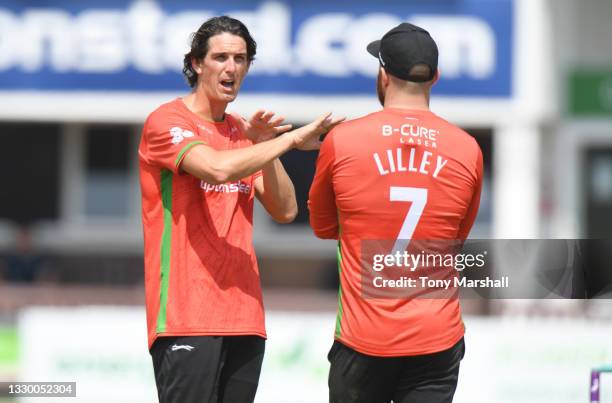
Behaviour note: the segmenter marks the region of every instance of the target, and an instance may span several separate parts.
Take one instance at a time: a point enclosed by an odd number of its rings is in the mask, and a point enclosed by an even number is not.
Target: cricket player
[[[474,138],[429,110],[430,90],[439,78],[437,46],[427,31],[404,22],[367,46],[367,50],[380,62],[376,91],[384,109],[340,125],[330,132],[322,144],[309,197],[310,222],[315,234],[322,239],[337,239],[340,281],[339,303],[334,342],[328,356],[330,362],[329,385],[330,403],[442,403],[451,402],[457,385],[460,361],[464,354],[464,329],[458,299],[394,298],[363,298],[361,248],[364,240],[388,240],[405,246],[411,239],[430,240],[466,240],[478,211],[482,179],[482,153]]]
[[[144,125],[139,150],[142,215],[145,246],[145,287],[149,346],[152,358],[160,403],[220,402],[233,403],[253,402],[258,384],[266,337],[259,273],[252,242],[253,201],[256,196],[276,222],[292,222],[297,212],[294,188],[278,157],[291,149],[316,149],[319,145],[319,136],[342,120],[326,115],[310,124],[293,131],[271,112],[259,111],[248,121],[225,112],[227,105],[235,99],[256,52],[256,44],[246,27],[238,20],[223,16],[207,20],[193,36],[190,52],[184,57],[184,73],[193,91],[188,95],[166,103],[150,114]]]

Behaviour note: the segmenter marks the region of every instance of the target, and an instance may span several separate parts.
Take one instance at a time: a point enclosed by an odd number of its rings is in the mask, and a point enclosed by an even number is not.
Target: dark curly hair
[[[205,57],[208,51],[208,39],[216,35],[227,32],[228,33],[239,36],[244,39],[247,47],[247,59],[249,64],[254,60],[256,52],[256,43],[243,23],[236,19],[226,16],[214,17],[204,22],[196,32],[192,34],[191,45],[190,51],[184,56],[183,73],[189,84],[192,88],[196,85],[198,76],[192,65],[192,58],[199,59]]]

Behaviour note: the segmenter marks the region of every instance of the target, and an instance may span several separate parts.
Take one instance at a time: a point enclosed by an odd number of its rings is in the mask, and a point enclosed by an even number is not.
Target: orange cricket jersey
[[[180,98],[161,106],[150,115],[144,125],[139,150],[140,178],[142,198],[142,219],[144,234],[145,282],[148,340],[150,348],[158,336],[194,335],[257,335],[265,337],[264,313],[258,267],[252,243],[252,222],[254,191],[253,182],[259,173],[232,183],[213,185],[180,171],[180,166],[185,155],[194,145],[205,144],[219,150],[234,149],[251,145],[251,141],[242,134],[232,117],[227,115],[223,122],[211,122],[203,120],[188,109]]]
[[[465,333],[457,298],[436,299],[414,298],[363,298],[362,290],[360,253],[362,240],[395,240],[399,238],[429,240],[466,240],[478,211],[482,181],[482,152],[473,137],[429,111],[386,108],[381,111],[339,125],[329,133],[320,150],[315,177],[309,195],[310,224],[318,238],[339,239],[339,263],[340,279],[339,302],[335,339],[363,353],[378,356],[422,355],[441,351],[454,345]]]

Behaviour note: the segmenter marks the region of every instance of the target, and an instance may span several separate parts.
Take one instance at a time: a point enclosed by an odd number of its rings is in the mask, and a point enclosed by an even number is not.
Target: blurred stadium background
[[[612,1],[608,0],[391,0],[386,2],[322,0],[131,1],[97,0],[74,2],[64,0],[30,1],[0,0],[0,168],[3,185],[0,194],[0,381],[77,381],[77,402],[154,402],[156,397],[145,332],[141,228],[136,150],[143,118],[159,104],[186,93],[188,88],[179,73],[189,34],[211,15],[229,14],[245,21],[258,43],[258,55],[240,95],[230,109],[248,116],[258,108],[272,109],[298,126],[328,110],[353,118],[378,109],[374,86],[378,62],[365,53],[365,45],[404,19],[428,28],[440,46],[442,79],[434,91],[433,111],[473,133],[483,149],[486,173],[481,208],[472,238],[610,238],[612,225]],[[612,305],[609,300],[529,300],[511,301],[469,300],[464,303],[467,349],[455,402],[528,402],[575,403],[588,401],[590,368],[612,364]],[[287,402],[287,391],[299,391],[300,402],[326,402],[327,351],[332,341],[336,305],[337,275],[334,243],[316,240],[310,231],[305,203],[317,153],[292,152],[282,157],[298,193],[300,212],[295,224],[276,226],[261,209],[256,211],[255,237],[268,316],[269,341],[257,402]],[[612,380],[601,379],[602,402],[612,402]]]

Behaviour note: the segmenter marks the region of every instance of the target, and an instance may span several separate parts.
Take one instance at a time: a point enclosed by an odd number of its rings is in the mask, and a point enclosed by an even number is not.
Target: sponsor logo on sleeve
[[[188,130],[185,130],[179,127],[172,127],[169,132],[170,132],[171,140],[174,145],[181,143],[185,138],[189,138],[194,136],[194,133]]]

